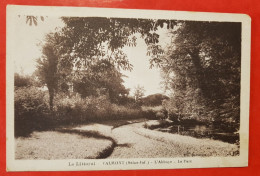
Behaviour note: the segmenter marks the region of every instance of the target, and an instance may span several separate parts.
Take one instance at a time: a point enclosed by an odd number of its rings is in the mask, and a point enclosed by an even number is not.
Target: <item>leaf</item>
[[[33,21],[35,26],[37,26],[37,18],[36,17],[32,17]]]
[[[160,23],[160,27],[163,28],[163,23]]]
[[[30,18],[30,16],[27,16],[26,23],[27,24],[29,22]]]
[[[42,21],[44,21],[44,17],[42,16],[40,17]]]

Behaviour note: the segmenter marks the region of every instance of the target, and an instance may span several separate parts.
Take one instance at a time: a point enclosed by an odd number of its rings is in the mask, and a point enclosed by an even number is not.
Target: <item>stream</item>
[[[199,138],[208,138],[225,142],[232,143],[237,143],[239,140],[239,133],[226,132],[223,130],[212,127],[214,126],[200,125],[172,125],[167,127],[161,128],[155,128],[154,130],[176,134],[184,135]]]

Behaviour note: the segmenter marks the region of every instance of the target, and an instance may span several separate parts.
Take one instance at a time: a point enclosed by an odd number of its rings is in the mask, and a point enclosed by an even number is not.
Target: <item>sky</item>
[[[15,37],[17,39],[14,47],[15,55],[14,61],[15,67],[15,71],[18,72],[22,72],[25,74],[31,74],[36,68],[36,59],[40,57],[41,55],[41,49],[38,45],[43,41],[45,34],[55,30],[56,27],[62,27],[63,25],[62,21],[57,18],[53,18],[47,17],[44,18],[44,22],[38,19],[38,26],[26,24],[26,20],[25,16],[20,16],[22,17],[17,17],[17,19],[15,23],[16,24]]]
[[[43,41],[45,34],[55,31],[57,27],[58,28],[64,25],[60,19],[56,17],[45,17],[44,21],[38,20],[38,26],[33,25],[31,26],[27,25],[25,16],[20,16],[22,17],[17,17],[16,23],[15,38],[17,39],[14,48],[15,72],[26,74],[31,74],[35,71],[36,67],[36,59],[41,56],[41,47],[38,45]],[[128,77],[123,77],[125,87],[130,89],[130,95],[133,95],[134,90],[138,85],[144,87],[145,92],[145,96],[152,94],[159,93],[163,93],[163,89],[161,84],[162,78],[161,80],[160,72],[159,68],[154,67],[150,70],[149,57],[145,55],[147,51],[147,47],[144,41],[137,35],[137,47],[125,47],[124,50],[130,62],[133,66],[133,71],[122,71],[122,73]],[[157,32],[160,34],[161,45],[166,46],[169,41],[169,37],[167,35],[166,29],[162,29]]]
[[[124,79],[125,83],[124,85],[132,90],[130,90],[130,95],[133,95],[134,89],[137,85],[144,87],[145,92],[144,93],[146,96],[151,94],[160,93],[164,93],[164,90],[162,84],[161,86],[162,79],[160,73],[160,69],[156,67],[154,67],[150,68],[149,58],[150,57],[146,55],[147,51],[147,47],[143,39],[142,38],[141,40],[140,35],[137,40],[137,46],[135,47],[125,47],[125,52],[127,55],[131,64],[133,65],[133,69],[130,73],[130,71],[123,71],[122,73],[128,77]],[[166,39],[162,41],[168,41],[166,33],[166,31],[158,31],[162,34],[160,34],[160,38],[164,39],[165,38]],[[167,45],[167,43],[162,42],[160,43],[163,47]]]

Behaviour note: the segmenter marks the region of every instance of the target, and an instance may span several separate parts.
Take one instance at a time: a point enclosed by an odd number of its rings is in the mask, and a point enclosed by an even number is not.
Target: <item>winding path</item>
[[[225,156],[234,155],[238,154],[238,148],[236,145],[210,139],[197,139],[192,137],[186,136],[182,136],[177,134],[173,134],[156,131],[143,128],[144,122],[139,122],[137,123],[127,123],[124,125],[115,127],[108,124],[94,124],[82,126],[74,129],[74,130],[87,131],[95,131],[104,136],[108,139],[112,140],[115,144],[108,155],[105,157],[110,158],[148,158],[171,157],[179,157],[202,156]]]

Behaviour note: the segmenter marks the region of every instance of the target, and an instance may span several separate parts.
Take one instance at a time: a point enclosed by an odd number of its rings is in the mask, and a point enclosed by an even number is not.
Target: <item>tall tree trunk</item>
[[[54,94],[54,90],[49,88],[49,100],[50,110],[53,111],[53,104]]]
[[[200,88],[202,92],[203,95],[207,97],[206,95],[207,93],[205,81],[205,77],[203,72],[203,68],[201,64],[199,53],[199,51],[194,51],[190,53],[190,55],[192,59],[192,61],[195,67],[195,73],[197,78],[198,84],[198,88]]]

